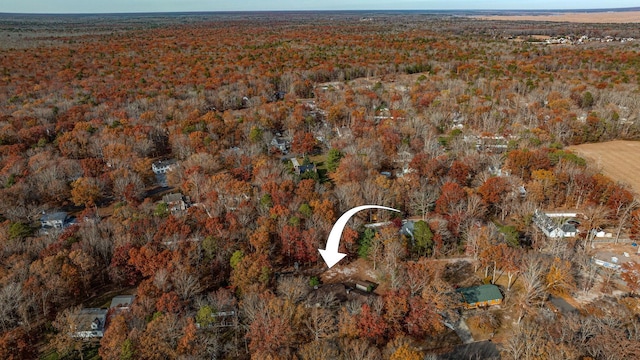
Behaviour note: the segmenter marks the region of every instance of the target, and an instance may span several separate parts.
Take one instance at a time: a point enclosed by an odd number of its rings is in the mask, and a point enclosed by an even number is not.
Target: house
[[[284,138],[282,137],[276,136],[271,140],[270,145],[271,147],[276,149],[283,153],[283,154],[287,154],[290,147],[291,143]]]
[[[401,178],[410,173],[415,172],[415,170],[410,168],[409,164],[412,160],[414,156],[413,154],[407,151],[399,151],[396,158],[393,162],[400,163],[402,168],[402,169],[396,173],[397,178]]]
[[[414,239],[414,235],[415,221],[411,220],[404,220],[403,219],[402,224],[400,231],[401,234],[406,236],[410,238],[413,244]]]
[[[163,187],[167,187],[168,185],[166,173],[172,170],[176,167],[176,159],[169,159],[167,160],[163,160],[152,163],[152,170],[156,176],[156,179],[159,185]]]
[[[560,224],[552,219],[552,217],[545,213],[536,210],[533,217],[533,221],[547,237],[554,238],[575,237],[578,231],[576,227],[575,222],[568,220]]]
[[[481,307],[485,307],[493,305],[500,305],[504,299],[497,285],[487,284],[483,285],[470,287],[457,289],[456,291],[462,295],[466,308],[471,309]]]
[[[297,159],[295,157],[291,159],[291,161],[293,165],[295,174],[297,175],[301,175],[305,173],[310,171],[315,172],[317,171],[316,167],[314,163],[300,165]]]
[[[189,197],[185,197],[182,193],[174,193],[172,194],[168,194],[163,196],[162,201],[167,205],[168,209],[172,214],[176,214],[184,211],[190,207],[190,201]]]
[[[221,309],[216,311],[212,307],[206,306],[210,311],[209,317],[202,317],[201,322],[197,322],[196,325],[197,328],[217,328],[237,326],[238,324],[238,312],[236,308],[230,306],[226,306]]]
[[[70,225],[71,221],[67,213],[62,211],[57,212],[49,213],[44,212],[40,219],[42,228],[47,229],[53,228],[54,229],[62,229]]]
[[[152,165],[152,170],[156,175],[159,174],[165,174],[169,171],[173,169],[175,167],[176,161],[175,159],[166,159],[168,160],[163,160],[155,162]]]
[[[108,309],[92,308],[86,308],[79,311],[76,321],[73,325],[71,336],[78,338],[84,338],[103,337]]]

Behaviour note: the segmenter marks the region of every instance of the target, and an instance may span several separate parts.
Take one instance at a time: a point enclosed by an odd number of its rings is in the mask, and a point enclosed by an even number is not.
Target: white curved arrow
[[[383,209],[397,212],[401,212],[399,210],[387,207],[376,205],[363,205],[354,208],[346,212],[337,220],[329,234],[326,249],[318,249],[321,255],[329,268],[330,268],[340,261],[346,254],[338,252],[339,244],[343,230],[350,218],[358,212],[362,210],[371,209]]]

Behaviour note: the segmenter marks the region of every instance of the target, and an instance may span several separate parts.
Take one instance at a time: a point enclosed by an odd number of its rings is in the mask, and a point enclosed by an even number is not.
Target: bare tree
[[[192,274],[184,268],[180,266],[172,276],[172,282],[175,288],[176,293],[181,297],[181,299],[186,301],[192,298],[198,294],[202,291],[202,287],[198,278],[196,275]]]
[[[310,288],[308,281],[303,277],[297,276],[299,277],[282,277],[278,280],[277,289],[278,294],[288,299],[294,303],[298,303],[304,299],[308,295]]]
[[[632,202],[624,206],[618,210],[618,215],[617,217],[618,225],[616,229],[615,244],[619,241],[620,236],[623,229],[629,222],[628,221],[630,218],[632,213],[640,204],[635,198]]]
[[[543,260],[539,255],[530,253],[523,259],[520,279],[523,287],[522,292],[519,299],[517,300],[522,310],[517,322],[519,323],[528,311],[532,310],[533,307],[542,303],[546,298],[546,289],[543,275],[544,275],[546,269],[546,265]]]
[[[339,341],[340,347],[342,351],[342,358],[345,360],[381,360],[382,356],[378,348],[371,344],[365,339],[354,339],[344,338]]]
[[[539,325],[535,323],[530,322],[528,323],[519,324],[514,330],[511,336],[503,347],[502,354],[506,359],[521,360],[530,360],[544,358],[544,335]]]
[[[3,286],[0,290],[0,328],[4,331],[9,330],[17,325],[19,320],[19,311],[23,302],[25,300],[21,284],[12,282]]]
[[[426,216],[430,210],[431,210],[439,196],[439,191],[435,185],[430,184],[428,178],[420,178],[419,186],[415,187],[412,187],[409,193],[409,206],[411,213],[421,215],[423,220],[426,220]]]
[[[586,251],[588,247],[592,245],[598,228],[606,224],[608,218],[610,214],[610,212],[608,208],[602,205],[598,205],[596,206],[590,206],[586,208],[583,213],[586,219],[584,223],[587,234],[585,239],[584,250]]]
[[[332,337],[337,333],[336,319],[335,315],[330,310],[319,307],[312,307],[309,312],[304,322],[307,328],[310,332],[315,341],[322,339]]]

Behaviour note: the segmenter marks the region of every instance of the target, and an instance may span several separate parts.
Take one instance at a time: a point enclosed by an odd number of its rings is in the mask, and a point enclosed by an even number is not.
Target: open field
[[[484,20],[533,21],[569,22],[576,23],[640,23],[640,11],[622,11],[620,12],[608,12],[586,13],[561,13],[546,15],[502,15],[475,17],[476,18]]]
[[[631,186],[636,195],[640,194],[640,164],[637,160],[640,156],[640,142],[619,140],[602,143],[584,144],[567,148],[577,153],[599,167],[605,175],[609,176],[614,180],[623,182]]]

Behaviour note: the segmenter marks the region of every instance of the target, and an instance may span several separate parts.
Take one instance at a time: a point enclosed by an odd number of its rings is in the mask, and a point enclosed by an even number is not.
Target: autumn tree
[[[56,350],[60,354],[64,356],[74,353],[77,353],[81,359],[84,359],[84,348],[95,344],[96,340],[92,339],[88,342],[85,338],[75,336],[76,332],[81,331],[82,318],[80,307],[66,309],[57,315],[56,319],[52,324],[57,331],[57,333],[52,340],[51,344]]]
[[[553,262],[551,265],[545,278],[547,291],[554,295],[561,296],[566,295],[576,288],[574,277],[571,264],[568,260],[562,260],[558,258],[554,258]]]
[[[632,262],[626,262],[621,265],[622,271],[621,276],[623,280],[624,280],[631,291],[631,293],[637,293],[640,288],[640,263]]]
[[[435,205],[435,211],[440,214],[446,215],[455,212],[455,207],[462,201],[466,199],[467,195],[463,188],[456,183],[448,182],[442,185],[440,197],[436,200]]]
[[[499,205],[504,199],[510,190],[510,186],[507,180],[503,177],[492,177],[485,181],[478,189],[478,191],[482,197],[483,202],[496,212],[499,208],[500,209]]]
[[[273,297],[268,297],[263,304],[259,305],[251,316],[249,328],[246,336],[250,340],[249,344],[249,348],[252,354],[257,357],[278,356],[285,356],[291,353],[292,347],[302,340],[300,331],[304,328],[302,324],[303,320],[304,312],[300,305],[296,305],[287,300]]]
[[[177,358],[178,341],[181,336],[182,328],[179,320],[176,315],[169,313],[165,314],[157,312],[140,335],[135,347],[135,355],[143,358],[152,359],[156,359]]]
[[[316,140],[312,133],[306,132],[297,132],[294,136],[291,146],[293,152],[305,155],[312,152],[316,146]]]
[[[79,206],[83,205],[86,207],[90,207],[96,204],[96,202],[100,200],[102,196],[102,191],[100,186],[98,182],[93,178],[80,177],[71,184],[72,189],[71,190],[72,201]]]
[[[37,357],[36,350],[32,344],[33,339],[25,329],[20,327],[5,331],[0,335],[0,356],[5,359],[10,360],[17,360]]]
[[[128,337],[129,328],[127,324],[124,316],[120,314],[112,317],[109,326],[106,330],[103,337],[100,342],[100,346],[99,353],[102,358],[106,360],[119,360],[125,357],[123,346]]]
[[[382,342],[387,333],[388,327],[381,314],[366,303],[362,305],[362,306],[358,321],[359,336],[369,339],[378,343]]]

